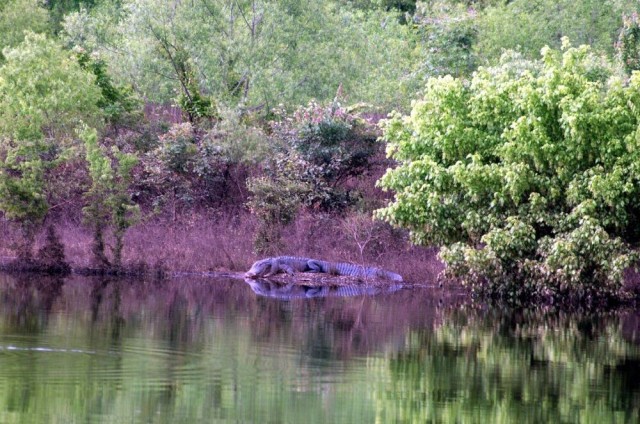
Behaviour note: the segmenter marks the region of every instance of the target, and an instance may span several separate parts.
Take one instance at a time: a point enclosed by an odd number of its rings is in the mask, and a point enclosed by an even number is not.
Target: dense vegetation
[[[286,251],[282,230],[304,213],[343,221],[363,253],[372,233],[363,237],[355,226],[372,231],[379,226],[364,219],[374,211],[393,225],[410,230],[414,244],[441,245],[449,276],[501,297],[577,295],[581,298],[620,295],[625,269],[635,261],[640,213],[637,127],[638,77],[632,74],[639,66],[637,5],[635,1],[465,0],[330,0],[201,0],[169,3],[161,0],[49,0],[3,0],[0,11],[0,212],[22,232],[14,252],[31,264],[44,223],[81,210],[84,224],[92,233],[94,263],[101,268],[121,268],[126,230],[157,216],[176,226],[198,214],[206,218],[249,211],[256,223],[253,238],[256,253]],[[386,197],[368,185],[395,163],[385,160],[376,122],[393,110],[399,111],[383,124],[387,151],[398,166],[381,179],[381,186],[392,190],[396,200],[385,208]]]
[[[383,177],[380,184],[397,192],[395,203],[378,213],[395,223],[409,227],[415,242],[445,244],[440,256],[448,263],[448,272],[478,289],[509,296],[525,291],[550,297],[557,293],[591,296],[605,291],[616,293],[623,279],[624,270],[637,259],[631,247],[639,241],[640,205],[640,152],[637,141],[640,74],[628,79],[623,75],[611,76],[612,67],[603,59],[592,54],[588,47],[572,48],[566,45],[563,53],[544,48],[541,60],[516,62],[512,59],[496,67],[479,69],[468,82],[446,77],[429,81],[424,99],[415,103],[410,118],[396,117],[388,121],[385,135],[392,155],[401,163]]]

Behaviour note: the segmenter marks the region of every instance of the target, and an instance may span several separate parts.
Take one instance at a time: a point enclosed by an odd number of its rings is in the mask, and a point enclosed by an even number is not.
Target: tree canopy
[[[394,13],[377,10],[365,11],[337,6],[332,2],[278,0],[270,1],[203,0],[189,3],[179,2],[169,9],[165,2],[156,0],[126,0],[118,10],[106,5],[68,15],[64,25],[69,43],[80,44],[89,51],[99,51],[108,57],[115,73],[133,82],[146,98],[159,101],[175,98],[176,92],[187,97],[208,96],[218,102],[268,109],[279,104],[303,104],[313,97],[327,99],[333,96],[340,83],[356,101],[368,101],[396,106],[405,101],[398,83],[409,76],[412,39],[410,28],[399,23]]]
[[[23,42],[14,48],[4,50],[6,61],[0,68],[0,165],[0,209],[6,217],[20,221],[29,234],[25,252],[27,257],[33,235],[33,229],[44,217],[48,209],[48,196],[50,188],[46,178],[47,171],[61,162],[76,136],[75,129],[83,122],[96,124],[100,123],[100,112],[97,103],[100,96],[99,88],[94,84],[94,76],[81,68],[71,52],[64,50],[58,43],[42,34],[27,33]]]
[[[415,243],[445,245],[440,255],[449,267],[449,275],[459,278],[474,288],[508,296],[523,292],[547,295],[563,292],[588,293],[618,289],[623,280],[623,271],[637,255],[631,249],[640,239],[640,146],[638,142],[640,74],[635,74],[628,80],[615,72],[611,64],[586,46],[570,47],[566,41],[562,51],[545,48],[539,61],[526,61],[517,56],[507,56],[499,66],[479,69],[470,80],[455,79],[450,76],[429,80],[424,97],[415,103],[410,116],[395,115],[384,125],[389,154],[399,162],[398,167],[388,171],[380,181],[381,186],[395,192],[395,202],[377,212],[379,216],[396,225],[409,228]]]

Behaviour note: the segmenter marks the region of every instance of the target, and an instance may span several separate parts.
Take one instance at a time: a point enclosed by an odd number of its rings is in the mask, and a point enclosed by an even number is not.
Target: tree
[[[56,42],[38,34],[27,33],[23,42],[14,49],[4,49],[6,61],[0,70],[0,134],[0,210],[9,218],[21,224],[24,234],[24,243],[19,252],[24,259],[31,259],[31,250],[36,232],[49,208],[51,190],[46,177],[48,172],[66,159],[74,142],[75,128],[82,122],[100,124],[101,115],[97,105],[100,94],[93,75],[83,70],[70,52],[65,51]]]
[[[144,98],[157,102],[180,101],[193,119],[202,111],[215,117],[217,106],[224,105],[267,113],[278,104],[304,104],[312,98],[327,100],[332,98],[339,83],[343,84],[352,102],[367,101],[397,106],[406,102],[404,86],[412,77],[409,60],[414,47],[411,29],[397,22],[397,13],[378,10],[367,12],[339,6],[334,2],[276,0],[203,0],[195,2],[176,2],[170,8],[161,0],[129,0],[123,2],[121,14],[116,11],[105,12],[105,6],[70,14],[65,21],[66,40],[70,43],[78,43],[87,50],[100,52],[118,76],[132,81]],[[105,29],[104,21],[116,24],[117,31]]]
[[[562,37],[568,37],[576,44],[588,44],[613,56],[613,48],[622,14],[635,8],[634,2],[626,0],[621,1],[583,0],[513,0],[486,7],[479,15],[478,23],[479,29],[478,41],[475,47],[476,54],[490,64],[495,63],[505,49],[517,50],[532,58],[537,56],[541,48],[546,45],[560,49]]]
[[[256,238],[256,250],[265,253],[280,244],[280,235],[282,226],[292,222],[301,207],[323,212],[344,210],[353,204],[355,196],[346,187],[346,181],[364,174],[368,171],[371,159],[377,151],[376,133],[371,126],[336,101],[329,105],[322,106],[315,102],[299,108],[292,116],[282,113],[279,120],[272,124],[272,144],[274,148],[272,160],[266,162],[266,175],[248,180],[248,188],[252,196],[248,205],[259,222]]]
[[[396,225],[408,228],[415,244],[442,244],[441,257],[448,266],[448,275],[461,280],[475,290],[502,297],[569,295],[584,299],[620,295],[624,272],[637,255],[631,248],[640,241],[640,153],[636,136],[640,122],[640,74],[634,74],[628,83],[614,72],[612,66],[585,46],[571,48],[566,41],[562,52],[545,47],[541,61],[528,62],[517,56],[506,56],[498,67],[479,69],[470,81],[445,77],[429,80],[423,100],[415,103],[410,116],[395,115],[385,123],[384,137],[388,144],[388,153],[398,161],[398,166],[384,175],[378,184],[395,192],[395,202],[377,212],[378,216]]]
[[[2,63],[4,58],[2,50],[6,48],[13,48],[23,41],[25,35],[25,31],[29,31],[39,33],[45,33],[49,31],[48,15],[46,9],[44,9],[38,0],[6,0],[0,3],[0,63]]]
[[[626,73],[630,75],[634,71],[640,70],[640,21],[636,12],[631,14],[631,15],[623,17],[623,25],[620,31],[616,45],[617,56],[623,67]]]
[[[137,157],[133,154],[123,153],[114,146],[110,156],[103,152],[98,143],[96,129],[84,128],[79,134],[85,144],[86,154],[92,184],[86,195],[89,204],[83,209],[86,221],[94,228],[93,254],[96,264],[103,268],[122,268],[122,252],[124,245],[124,236],[128,228],[139,220],[139,208],[132,200],[128,192],[131,181],[131,172],[138,162]],[[109,226],[113,228],[114,244],[112,248],[113,262],[109,260],[106,254],[104,235]]]

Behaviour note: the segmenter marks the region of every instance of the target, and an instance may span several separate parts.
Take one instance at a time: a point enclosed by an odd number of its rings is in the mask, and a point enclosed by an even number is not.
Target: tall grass
[[[249,213],[242,213],[233,215],[221,213],[213,216],[195,215],[180,217],[175,221],[161,217],[148,220],[129,229],[126,234],[123,260],[124,266],[137,267],[142,265],[150,269],[163,269],[172,272],[242,272],[247,270],[255,260],[260,259],[253,250],[256,221]],[[353,234],[345,230],[345,223],[351,216],[342,217],[304,213],[283,230],[285,248],[275,254],[302,256],[381,267],[401,274],[407,282],[434,283],[442,267],[435,249],[415,247],[409,244],[404,233],[393,229],[385,224],[370,222],[372,233],[370,243],[361,251]],[[74,269],[90,268],[94,265],[91,251],[92,231],[74,219],[64,218],[56,222],[56,230],[64,246],[67,260]],[[10,224],[0,220],[0,230],[5,236],[0,243],[0,256],[14,256],[10,242],[18,236]],[[40,247],[45,239],[41,235],[37,242],[36,249]],[[107,246],[114,241],[106,237]]]

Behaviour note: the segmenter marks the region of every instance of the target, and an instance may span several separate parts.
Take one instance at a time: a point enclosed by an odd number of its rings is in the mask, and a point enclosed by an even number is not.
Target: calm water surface
[[[183,278],[160,284],[74,277],[63,280],[38,277],[13,277],[0,275],[0,423],[410,423],[439,422],[526,423],[563,422],[634,423],[640,415],[640,315],[630,311],[593,315],[569,315],[547,311],[500,311],[469,307],[462,297],[431,290],[402,290],[386,295],[350,297],[313,297],[314,291],[288,301],[259,295],[241,280]]]

